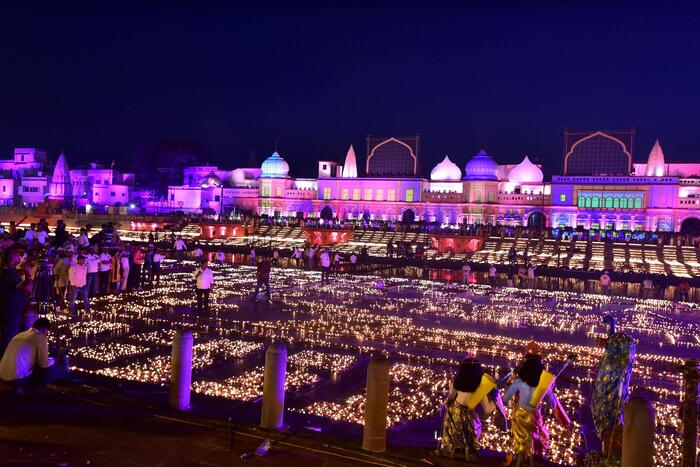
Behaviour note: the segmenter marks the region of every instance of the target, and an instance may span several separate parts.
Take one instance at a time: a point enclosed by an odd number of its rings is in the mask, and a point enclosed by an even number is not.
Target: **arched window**
[[[627,209],[628,207],[627,199],[626,197],[622,197],[619,201],[620,207],[622,209]]]
[[[612,208],[613,206],[613,199],[610,197],[606,197],[605,200],[605,208]]]
[[[600,205],[600,198],[596,196],[595,195],[592,199],[591,207],[594,208],[598,208]]]
[[[590,197],[586,197],[585,200],[585,206],[586,208],[590,208],[591,206],[591,199]]]
[[[636,198],[634,202],[634,205],[635,209],[641,209],[642,205],[642,199],[640,198]]]
[[[613,201],[613,207],[616,209],[620,208],[620,199],[616,197],[615,197]]]
[[[579,196],[578,199],[578,207],[585,207],[585,197]]]

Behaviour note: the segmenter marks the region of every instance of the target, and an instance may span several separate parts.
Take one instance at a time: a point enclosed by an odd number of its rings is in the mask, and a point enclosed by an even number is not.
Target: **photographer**
[[[21,271],[17,269],[21,262],[20,254],[16,248],[12,247],[5,250],[3,256],[3,266],[0,270],[0,355],[2,355],[13,337],[20,332],[22,316],[26,305],[28,296],[31,292],[33,284],[30,265],[25,264]]]

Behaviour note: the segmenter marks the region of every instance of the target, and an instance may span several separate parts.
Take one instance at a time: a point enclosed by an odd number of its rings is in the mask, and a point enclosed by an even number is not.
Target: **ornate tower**
[[[665,160],[663,152],[658,139],[657,139],[649,154],[648,160],[646,168],[646,176],[650,176],[659,177],[664,176],[666,172]]]
[[[72,186],[69,169],[63,151],[59,157],[55,166],[54,171],[49,184],[49,195],[48,197],[50,201],[59,202],[63,203],[69,201],[72,195]]]
[[[356,158],[353,146],[351,145],[346,155],[345,162],[343,166],[342,174],[342,178],[357,178],[358,176],[357,165]]]

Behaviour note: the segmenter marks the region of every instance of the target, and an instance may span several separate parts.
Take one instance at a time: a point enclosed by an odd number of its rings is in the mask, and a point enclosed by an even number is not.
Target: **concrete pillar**
[[[177,330],[174,336],[171,359],[170,390],[170,396],[169,398],[170,406],[178,410],[188,410],[190,407],[190,397],[192,373],[193,341],[192,330]]]
[[[684,467],[695,467],[697,464],[697,444],[698,418],[699,414],[698,407],[698,383],[700,379],[700,373],[699,369],[700,361],[697,359],[688,359],[681,368],[683,376],[683,399],[681,403],[682,442],[681,446],[682,460],[681,465]]]
[[[284,343],[273,343],[268,348],[266,352],[265,362],[261,424],[262,428],[280,430],[283,426],[286,372],[287,360],[287,351]]]
[[[637,396],[630,398],[625,406],[624,411],[624,419],[622,443],[622,467],[653,467],[653,458],[654,426],[655,413],[650,403],[642,397]]]
[[[389,374],[389,363],[385,358],[379,357],[373,357],[369,365],[367,375],[366,400],[364,418],[364,424],[362,448],[367,451],[376,452],[384,452],[386,448],[387,411],[389,394],[390,379]]]

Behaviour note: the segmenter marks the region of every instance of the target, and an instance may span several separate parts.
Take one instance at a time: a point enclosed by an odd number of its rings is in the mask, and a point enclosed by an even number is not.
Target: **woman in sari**
[[[489,395],[485,393],[484,397],[479,401],[470,403],[472,396],[481,386],[484,373],[478,360],[469,354],[461,363],[457,375],[450,385],[449,395],[445,405],[445,411],[440,440],[440,446],[435,455],[453,458],[456,452],[463,451],[466,461],[475,461],[479,453],[479,439],[481,432],[481,419],[476,409],[479,404],[486,416],[496,410],[496,405]]]
[[[554,376],[544,370],[542,353],[537,343],[531,342],[526,347],[524,360],[516,371],[515,378],[503,396],[503,401],[505,405],[511,398],[515,397],[514,407],[511,416],[511,431],[513,442],[512,451],[508,456],[506,465],[521,465],[529,460],[531,466],[535,456],[544,456],[549,444],[549,433],[544,424],[541,412],[541,403],[545,398],[554,410],[555,418],[565,423],[566,417],[559,413],[561,409],[553,390],[554,379],[542,378],[543,373]]]

